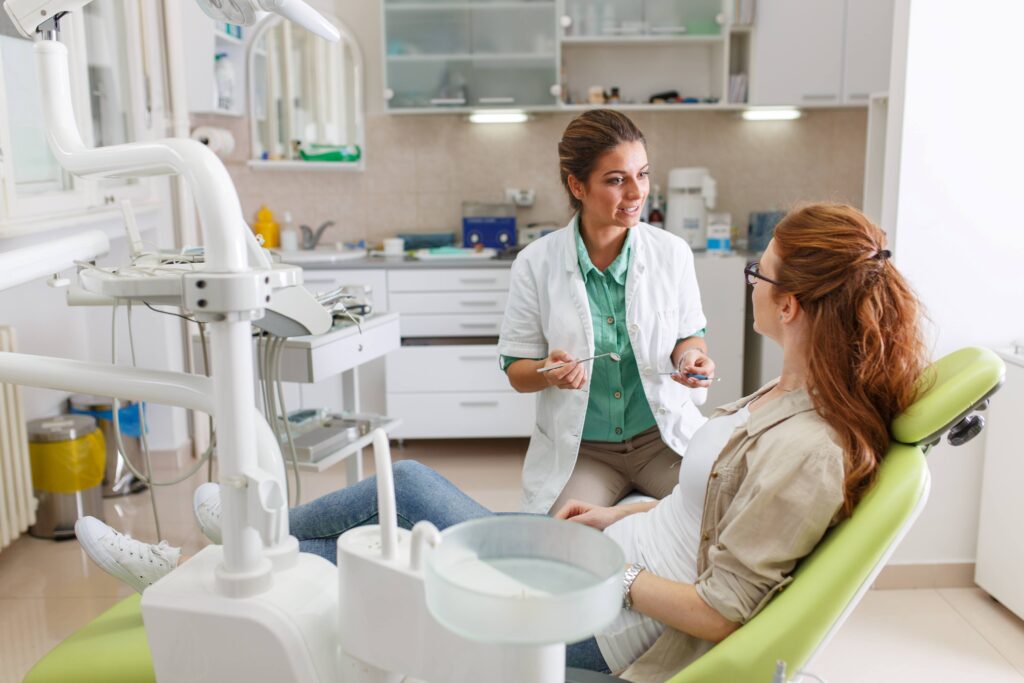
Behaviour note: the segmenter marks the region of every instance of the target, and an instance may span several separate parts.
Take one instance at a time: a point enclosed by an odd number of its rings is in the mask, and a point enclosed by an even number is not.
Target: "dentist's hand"
[[[586,370],[583,364],[573,363],[575,358],[567,352],[556,348],[546,358],[542,367],[565,363],[569,364],[542,374],[548,385],[561,389],[578,390],[585,384],[587,379]]]
[[[629,513],[621,508],[596,506],[582,501],[571,499],[556,513],[555,518],[583,524],[599,530],[603,530]]]
[[[684,352],[680,358],[679,365],[676,373],[671,376],[673,380],[689,388],[705,388],[710,386],[715,375],[716,364],[709,356],[699,349],[691,348]],[[686,376],[690,374],[704,375],[707,379],[702,380]]]

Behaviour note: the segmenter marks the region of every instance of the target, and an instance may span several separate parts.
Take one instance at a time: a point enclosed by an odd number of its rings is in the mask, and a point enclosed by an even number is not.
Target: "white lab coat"
[[[690,248],[680,237],[642,223],[631,229],[631,258],[625,287],[626,324],[644,389],[664,442],[682,456],[693,433],[706,421],[691,400],[691,390],[658,373],[673,370],[670,355],[677,341],[706,327]],[[577,255],[573,218],[569,225],[525,247],[511,267],[511,285],[498,346],[500,355],[523,358],[542,358],[554,349],[563,349],[579,359],[594,355],[594,336],[588,298]],[[550,387],[537,393],[536,420],[524,465],[522,506],[526,512],[547,513],[568,481],[575,465],[585,420],[590,387],[589,383],[579,392]]]

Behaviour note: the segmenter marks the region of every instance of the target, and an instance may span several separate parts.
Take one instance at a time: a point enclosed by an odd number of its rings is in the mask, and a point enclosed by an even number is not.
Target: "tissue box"
[[[479,246],[501,249],[517,245],[515,207],[510,203],[497,203],[463,202],[463,247],[472,248]]]

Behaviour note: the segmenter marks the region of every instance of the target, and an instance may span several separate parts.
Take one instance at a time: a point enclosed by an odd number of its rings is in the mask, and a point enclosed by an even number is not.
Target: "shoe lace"
[[[118,532],[114,536],[114,542],[119,552],[123,553],[127,552],[131,556],[138,557],[141,562],[153,562],[157,560],[164,562],[168,561],[171,547],[165,540],[156,545],[150,544],[134,539],[129,534],[123,534]]]

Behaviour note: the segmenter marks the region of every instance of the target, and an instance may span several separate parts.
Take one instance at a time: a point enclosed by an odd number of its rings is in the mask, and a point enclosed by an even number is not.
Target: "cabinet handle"
[[[465,98],[433,98],[429,101],[431,105],[465,105],[466,103]]]
[[[496,357],[494,356],[459,356],[459,361],[488,361],[486,362],[494,361]]]
[[[498,302],[493,300],[489,301],[464,301],[460,302],[462,306],[473,307],[494,307],[498,305]]]
[[[478,99],[478,103],[486,105],[491,104],[511,104],[515,103],[515,97],[482,97]]]
[[[498,401],[461,401],[459,405],[463,407],[498,407],[499,404]]]
[[[802,94],[802,100],[807,101],[831,101],[837,99],[837,96],[834,94]]]
[[[464,284],[497,284],[497,278],[460,278],[460,282]]]
[[[484,330],[482,329],[491,330],[497,328],[497,323],[460,323],[460,327],[464,329],[477,329]]]

